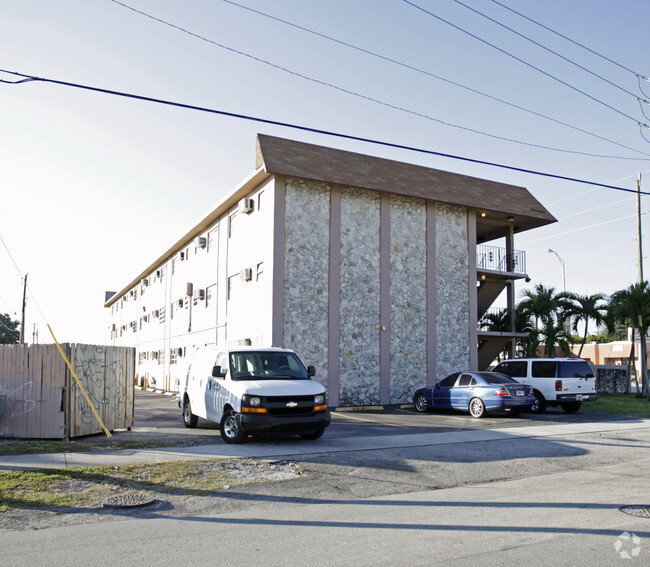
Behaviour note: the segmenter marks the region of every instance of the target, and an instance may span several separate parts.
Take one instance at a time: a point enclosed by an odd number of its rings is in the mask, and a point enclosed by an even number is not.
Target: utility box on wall
[[[0,438],[47,439],[73,438],[103,432],[100,424],[60,353],[56,345],[0,345]],[[71,344],[66,343],[61,346],[97,413],[108,430],[129,429],[133,426],[134,404],[135,348]]]

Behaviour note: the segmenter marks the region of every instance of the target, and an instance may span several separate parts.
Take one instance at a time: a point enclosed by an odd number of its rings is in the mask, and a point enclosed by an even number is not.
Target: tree
[[[580,357],[588,335],[588,324],[590,320],[595,322],[598,326],[604,323],[607,311],[607,307],[605,303],[606,295],[602,293],[590,295],[581,295],[573,293],[568,293],[567,298],[573,304],[568,307],[567,312],[572,321],[572,327],[577,334],[580,322],[585,322],[584,330],[578,355]]]
[[[542,284],[537,284],[533,290],[528,289],[523,291],[523,298],[516,307],[521,310],[522,316],[534,319],[535,325],[529,334],[531,344],[545,343],[547,356],[555,356],[556,345],[560,347],[568,354],[568,336],[563,327],[572,304],[569,298],[569,294],[565,292],[556,293],[555,288],[551,287],[546,287]]]
[[[611,296],[608,308],[609,325],[618,322],[627,324],[638,330],[640,339],[641,372],[643,385],[642,396],[649,397],[647,365],[647,346],[646,341],[647,329],[650,324],[650,286],[646,280],[640,283],[633,284],[627,288],[616,292]]]
[[[0,344],[17,344],[19,341],[20,333],[17,329],[19,326],[19,321],[13,321],[8,314],[0,314]]]

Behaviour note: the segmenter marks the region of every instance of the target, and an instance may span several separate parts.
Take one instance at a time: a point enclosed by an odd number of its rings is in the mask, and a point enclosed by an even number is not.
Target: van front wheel
[[[184,425],[188,428],[193,428],[197,426],[198,420],[198,416],[192,413],[191,406],[189,399],[186,395],[183,404],[182,413]]]
[[[241,427],[237,420],[234,410],[230,409],[225,414],[222,419],[220,426],[220,430],[222,438],[226,443],[233,444],[241,443],[246,439],[247,434]]]

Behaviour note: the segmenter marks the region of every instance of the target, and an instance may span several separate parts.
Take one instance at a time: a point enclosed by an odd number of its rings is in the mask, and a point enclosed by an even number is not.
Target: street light
[[[558,253],[551,249],[548,249],[548,253],[552,253],[553,254],[557,257],[560,262],[562,267],[563,283],[563,291],[566,292],[566,280],[565,263]]]

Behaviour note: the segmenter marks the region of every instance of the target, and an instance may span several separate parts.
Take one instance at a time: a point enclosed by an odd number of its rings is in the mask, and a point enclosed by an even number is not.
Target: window
[[[453,374],[448,376],[444,379],[438,384],[439,387],[452,388],[455,383],[459,375],[459,373],[455,373]]]
[[[541,377],[556,378],[556,361],[532,361],[532,377]]]
[[[236,297],[238,291],[240,286],[241,279],[240,274],[236,274],[238,275],[230,276],[228,280],[227,299],[230,300]]]
[[[458,386],[461,387],[466,387],[471,385],[472,377],[471,375],[467,374],[462,374],[458,382]]]
[[[523,361],[507,361],[500,364],[495,368],[495,372],[500,372],[507,375],[511,377],[527,377],[527,362]]]
[[[228,237],[231,238],[234,236],[236,227],[236,221],[237,213],[235,212],[229,216],[228,227]]]
[[[263,262],[261,262],[257,264],[256,271],[256,281],[260,281],[263,279],[263,275],[264,269]]]
[[[218,235],[218,230],[219,229],[215,228],[208,233],[207,251],[209,252],[217,245]]]
[[[585,378],[589,377],[590,378],[594,376],[590,366],[586,361],[558,361],[558,377],[568,378],[570,377]]]
[[[206,308],[210,305],[211,305],[214,300],[216,300],[216,284],[213,285],[206,288],[205,302],[205,306]]]
[[[257,196],[257,209],[258,211],[261,210],[262,206],[262,198],[264,194],[264,191],[261,191]]]

